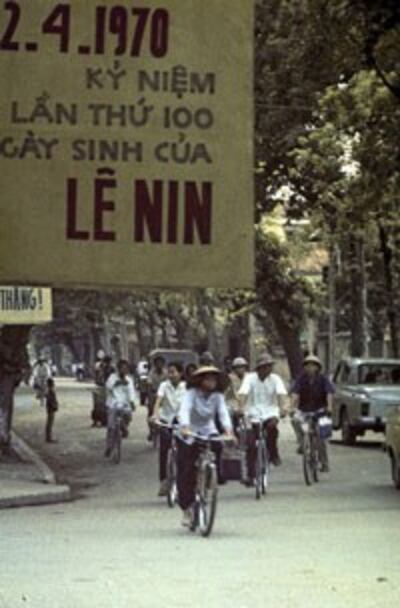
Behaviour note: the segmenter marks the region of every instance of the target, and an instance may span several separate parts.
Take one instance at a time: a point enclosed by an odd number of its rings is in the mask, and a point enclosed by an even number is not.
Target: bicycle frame
[[[261,497],[261,495],[266,495],[267,488],[269,484],[269,474],[270,470],[269,465],[269,458],[266,440],[266,433],[263,421],[252,421],[251,424],[252,430],[255,434],[256,438],[256,448],[257,452],[256,469],[255,492],[255,496],[258,501]]]
[[[116,411],[115,423],[112,430],[112,445],[111,449],[114,463],[119,464],[121,460],[122,433],[123,416],[124,412],[122,408],[118,408]]]
[[[163,430],[168,431],[171,435],[171,445],[168,452],[167,465],[167,480],[168,484],[167,503],[170,508],[174,507],[177,501],[177,483],[176,479],[177,463],[177,453],[176,438],[178,426],[177,424],[167,424],[160,421],[154,423],[154,428],[157,429],[157,433]]]
[[[199,526],[202,537],[208,537],[211,533],[215,518],[216,511],[218,490],[216,464],[216,456],[212,449],[212,443],[220,443],[224,440],[220,438],[204,438],[193,435],[194,439],[200,449],[196,464],[196,497],[193,507],[191,531],[195,531]]]
[[[301,425],[303,436],[303,471],[306,485],[310,486],[313,481],[318,483],[319,479],[318,471],[319,461],[319,444],[320,440],[319,435],[318,422],[319,418],[325,414],[325,410],[321,409],[314,412],[302,412],[302,418]]]

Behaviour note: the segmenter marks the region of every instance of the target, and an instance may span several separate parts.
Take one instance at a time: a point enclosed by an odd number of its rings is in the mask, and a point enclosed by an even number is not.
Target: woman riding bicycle
[[[107,395],[107,429],[105,457],[110,457],[113,444],[113,435],[118,416],[122,415],[122,429],[123,437],[128,437],[128,427],[132,418],[132,412],[139,403],[139,396],[134,386],[132,379],[129,374],[129,362],[125,360],[120,360],[117,367],[117,373],[111,374],[106,383]]]
[[[177,459],[178,471],[177,480],[179,499],[179,504],[184,514],[183,525],[190,526],[191,520],[191,507],[195,499],[196,477],[196,462],[198,458],[200,448],[193,439],[193,435],[207,439],[214,436],[219,437],[215,422],[217,414],[226,438],[234,440],[232,424],[223,394],[222,374],[218,368],[210,365],[201,367],[193,373],[191,386],[186,392],[182,402],[179,418],[181,436],[178,440],[178,452]],[[219,463],[222,450],[222,445],[216,442],[213,448],[217,456],[218,478],[221,483],[220,468]]]
[[[168,491],[167,472],[167,466],[168,452],[171,446],[172,434],[172,427],[178,416],[182,400],[186,390],[186,385],[183,379],[184,372],[183,365],[178,362],[173,362],[168,365],[167,371],[168,375],[168,379],[160,384],[152,418],[155,423],[160,422],[165,426],[160,429],[159,458],[159,473],[160,483],[159,496],[166,496]]]

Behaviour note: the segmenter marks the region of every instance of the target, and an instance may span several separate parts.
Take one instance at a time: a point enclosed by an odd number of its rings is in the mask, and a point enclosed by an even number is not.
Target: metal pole
[[[366,270],[365,255],[365,246],[363,241],[361,240],[359,244],[360,267],[360,271],[362,284],[362,320],[363,342],[363,356],[369,357],[369,337],[368,316],[368,312],[367,303],[368,299],[367,284]]]
[[[328,369],[329,373],[333,373],[335,368],[336,340],[336,257],[334,245],[331,244],[329,250],[329,262],[328,285],[329,311],[329,332],[328,345]]]

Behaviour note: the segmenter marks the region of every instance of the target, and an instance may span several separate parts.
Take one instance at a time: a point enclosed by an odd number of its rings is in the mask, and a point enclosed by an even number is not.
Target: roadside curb
[[[36,488],[28,490],[26,489],[22,492],[15,492],[14,496],[2,497],[0,499],[0,510],[12,508],[42,506],[72,501],[70,486],[56,486],[48,487],[44,490],[40,489],[36,489],[38,485],[36,483]]]
[[[32,448],[19,436],[12,430],[11,437],[11,442],[12,448],[23,462],[31,463],[35,465],[39,472],[41,477],[40,481],[47,484],[56,484],[56,478],[54,473],[50,468]]]
[[[65,502],[72,500],[71,488],[67,485],[57,485],[56,477],[54,473],[51,469],[42,459],[23,439],[14,432],[12,432],[11,439],[11,444],[12,448],[22,462],[32,465],[37,473],[31,480],[27,480],[11,479],[8,485],[2,488],[3,492],[0,492],[0,510],[9,508],[22,507],[40,506]]]

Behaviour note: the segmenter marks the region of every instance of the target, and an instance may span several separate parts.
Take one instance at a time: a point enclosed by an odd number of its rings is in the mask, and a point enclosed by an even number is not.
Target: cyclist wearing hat
[[[219,436],[215,422],[217,414],[226,437],[233,438],[231,419],[226,405],[221,384],[222,375],[219,369],[213,366],[202,366],[192,374],[191,386],[183,397],[179,417],[181,437],[178,441],[178,453],[177,457],[178,469],[177,481],[180,506],[184,513],[183,525],[190,526],[190,508],[195,498],[196,470],[196,461],[198,457],[198,445],[191,441],[191,436],[196,435],[206,438],[213,436]],[[219,464],[221,452],[221,447],[218,443],[214,445],[217,458],[217,466],[219,481],[222,481],[219,472]]]
[[[273,372],[274,360],[268,355],[264,355],[257,360],[256,372],[247,374],[239,391],[241,399],[241,408],[250,422],[262,423],[266,434],[266,442],[270,461],[277,467],[281,464],[278,448],[278,440],[279,434],[278,427],[280,415],[285,411],[285,398],[287,392],[281,377]],[[256,435],[252,429],[248,436],[248,467],[249,485],[253,482],[255,475],[256,451]]]
[[[298,443],[298,453],[302,453],[302,442],[303,438],[302,425],[302,412],[315,412],[319,410],[326,409],[328,412],[332,410],[334,389],[333,385],[327,377],[322,372],[322,364],[319,358],[314,355],[309,355],[303,360],[304,370],[292,387],[292,407],[295,411],[292,420],[292,424],[295,431]],[[319,443],[319,456],[322,467],[322,472],[328,472],[329,468],[327,448],[327,442],[321,439]]]
[[[241,387],[248,370],[248,364],[245,358],[241,357],[236,357],[232,363],[232,371],[228,377],[228,386],[225,392],[225,399],[233,421],[235,433],[239,423],[240,403],[239,391]]]

